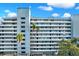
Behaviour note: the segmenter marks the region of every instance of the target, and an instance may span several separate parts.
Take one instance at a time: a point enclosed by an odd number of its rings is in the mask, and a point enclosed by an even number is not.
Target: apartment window
[[[65,30],[65,32],[71,32],[71,30]]]
[[[21,32],[25,32],[25,30],[21,30]]]
[[[4,30],[1,31],[4,32]]]
[[[17,46],[15,43],[14,46]]]
[[[71,25],[71,23],[66,23],[66,25]]]
[[[22,35],[25,36],[25,35],[26,34]]]
[[[38,40],[38,37],[37,38]]]
[[[12,43],[16,43],[18,41],[11,41]]]
[[[17,30],[14,30],[14,32],[17,32]]]
[[[23,53],[25,53],[25,51],[20,52]]]
[[[25,43],[21,43],[21,45],[25,45]]]
[[[21,17],[21,19],[25,19],[25,17]]]
[[[12,23],[14,25],[18,23]]]
[[[22,40],[25,41],[25,39]]]
[[[14,33],[13,35],[18,35]]]
[[[71,37],[66,37],[66,39],[71,39]]]
[[[0,48],[0,50],[4,50],[4,48]]]
[[[2,43],[0,46],[4,46]]]
[[[1,27],[4,28],[4,26]]]
[[[17,28],[17,26],[12,27],[15,28]]]
[[[1,38],[4,39],[4,37]]]
[[[21,28],[25,28],[25,26],[21,26]]]
[[[23,49],[25,49],[25,47],[20,48]]]
[[[14,50],[17,50],[17,48],[14,48]]]
[[[16,37],[13,38],[16,39]]]
[[[25,24],[25,22],[21,22],[21,24]]]

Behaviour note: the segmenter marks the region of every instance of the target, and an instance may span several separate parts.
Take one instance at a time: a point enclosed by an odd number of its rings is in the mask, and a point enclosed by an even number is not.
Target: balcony
[[[30,21],[33,23],[71,23],[71,21],[43,21],[37,20],[39,21]]]
[[[57,33],[61,34],[59,33],[63,34],[63,32],[30,32],[35,34],[39,33],[43,33],[48,34],[46,33],[50,34],[48,33],[52,34],[50,33],[56,33],[57,35]],[[72,33],[70,32],[64,32],[67,33]]]
[[[30,41],[61,41],[63,39],[30,39]]]
[[[32,44],[59,44],[56,42],[54,43],[29,43]]]
[[[31,46],[31,48],[59,48],[59,46]]]
[[[41,52],[46,51],[44,52],[48,51],[46,52],[51,51],[49,52],[55,51],[59,51],[55,49],[51,50],[31,50],[31,52],[35,52],[40,51]]]

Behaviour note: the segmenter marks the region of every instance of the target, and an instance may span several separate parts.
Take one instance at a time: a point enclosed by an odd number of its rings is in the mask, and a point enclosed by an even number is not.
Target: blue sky
[[[57,3],[59,4],[55,3],[0,3],[0,17],[7,16],[5,15],[12,16],[16,16],[17,8],[20,7],[30,7],[31,11],[31,15],[35,17],[69,17],[74,14],[79,14],[79,3]]]

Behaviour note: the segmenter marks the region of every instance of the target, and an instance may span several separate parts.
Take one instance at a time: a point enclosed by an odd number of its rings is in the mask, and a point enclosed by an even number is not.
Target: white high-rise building
[[[63,39],[71,39],[72,36],[71,31],[72,31],[71,26],[72,28],[71,22],[71,18],[31,18],[31,30],[30,34],[31,32],[30,39],[30,51],[31,55],[54,55],[58,53],[59,46],[59,42]],[[34,25],[38,26],[39,30],[34,30],[33,31],[32,24],[36,24]]]
[[[20,53],[22,55],[30,55],[30,13],[29,8],[18,8],[17,11],[17,17],[9,17],[3,18],[3,20],[0,25],[0,53],[3,54],[16,55],[18,55]],[[19,32],[22,32],[24,36],[24,38],[20,45],[20,48],[19,45],[16,38],[17,34],[21,33]]]
[[[77,34],[78,36],[79,32],[77,32],[78,28],[76,27],[75,26],[76,26],[73,20],[71,19],[76,19],[76,20],[78,25],[78,21],[79,22],[77,18],[78,16],[78,15],[74,17],[70,18],[72,17],[66,18],[50,18],[52,17],[48,18],[30,18],[31,16],[30,9],[28,8],[18,8],[17,13],[17,17],[12,17],[8,18],[10,17],[3,18],[3,21],[0,22],[0,54],[7,54],[14,55],[18,55],[19,52],[22,55],[45,55],[49,56],[54,55],[58,53],[59,46],[59,42],[63,39],[70,39],[73,37],[73,33],[75,37]],[[22,42],[21,43],[20,47],[17,46],[19,45],[16,38],[17,34],[21,33],[19,32],[22,32],[24,36],[24,38]],[[32,25],[33,24],[34,24],[40,29],[38,30],[33,30]],[[74,28],[73,26],[74,25]]]
[[[16,38],[17,32],[17,21],[16,20],[18,19],[14,18],[4,18],[4,19],[0,24],[0,54],[16,54],[17,52],[17,42]]]
[[[30,9],[28,8],[18,8],[17,15],[17,34],[21,32],[24,34],[24,38],[22,42],[21,43],[21,48],[18,48],[18,52],[19,52],[23,55],[30,55]]]

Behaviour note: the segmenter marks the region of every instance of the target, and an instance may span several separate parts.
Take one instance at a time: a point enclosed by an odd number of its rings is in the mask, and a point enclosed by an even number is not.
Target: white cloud
[[[74,9],[79,9],[79,6],[78,6]]]
[[[54,17],[58,17],[60,15],[57,13],[53,13],[52,16]]]
[[[4,11],[6,15],[7,16],[3,16],[3,18],[7,17],[11,18],[12,17],[17,17],[17,14],[15,12],[11,12],[11,11],[7,9],[8,10],[4,10]]]
[[[37,8],[48,11],[52,11],[54,9],[52,7],[48,6],[40,6]]]
[[[3,12],[8,13],[10,12],[10,10],[6,10]]]
[[[63,17],[71,17],[71,14],[69,13],[64,13]]]
[[[75,6],[75,3],[49,3],[46,5],[49,5],[54,7],[65,8],[71,8]]]
[[[7,17],[17,17],[17,14],[13,12],[11,12],[7,14]]]

